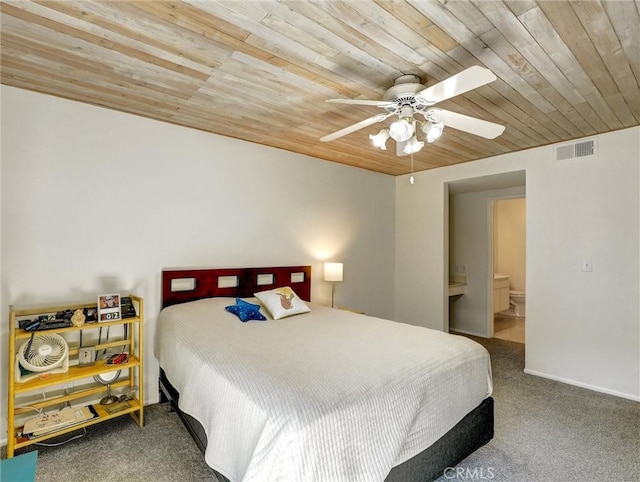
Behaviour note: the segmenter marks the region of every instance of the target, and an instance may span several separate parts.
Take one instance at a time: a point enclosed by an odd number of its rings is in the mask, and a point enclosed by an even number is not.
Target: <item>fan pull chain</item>
[[[413,185],[415,182],[414,175],[413,177],[414,165],[413,152],[411,152],[411,175],[409,180],[411,185]]]

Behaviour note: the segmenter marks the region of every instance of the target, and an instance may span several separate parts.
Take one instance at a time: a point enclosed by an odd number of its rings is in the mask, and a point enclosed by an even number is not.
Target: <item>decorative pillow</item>
[[[251,320],[259,320],[263,321],[267,319],[260,311],[260,305],[250,303],[236,297],[236,304],[224,307],[226,310],[238,316],[239,319],[243,322]]]
[[[275,320],[294,315],[304,313],[311,311],[309,307],[301,300],[291,288],[287,287],[278,288],[271,290],[259,292],[254,294]]]

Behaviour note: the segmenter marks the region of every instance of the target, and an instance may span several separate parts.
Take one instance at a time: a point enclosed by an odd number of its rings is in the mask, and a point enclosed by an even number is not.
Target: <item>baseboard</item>
[[[524,373],[545,378],[586,389],[611,395],[618,397],[640,402],[640,396],[629,394],[592,385],[565,378],[552,375],[528,369],[524,368]]]

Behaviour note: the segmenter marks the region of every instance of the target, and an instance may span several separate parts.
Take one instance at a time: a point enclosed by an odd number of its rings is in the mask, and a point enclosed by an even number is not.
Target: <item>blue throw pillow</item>
[[[236,304],[225,307],[226,310],[238,316],[239,319],[243,322],[251,320],[258,320],[263,321],[267,319],[260,312],[260,305],[253,304],[240,299],[236,297]]]

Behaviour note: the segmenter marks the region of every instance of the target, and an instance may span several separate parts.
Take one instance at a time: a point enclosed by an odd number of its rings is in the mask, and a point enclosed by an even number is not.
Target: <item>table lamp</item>
[[[332,282],[332,286],[331,307],[334,308],[335,282],[339,282],[343,281],[343,263],[332,262],[324,263],[324,280],[327,281]]]

